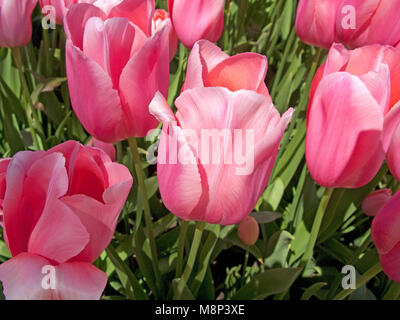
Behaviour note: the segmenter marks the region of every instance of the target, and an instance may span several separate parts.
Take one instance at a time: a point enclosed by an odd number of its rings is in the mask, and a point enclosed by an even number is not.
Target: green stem
[[[188,282],[192,273],[201,241],[203,232],[205,226],[205,222],[200,221],[196,223],[196,227],[189,255],[186,266],[184,272],[182,276],[182,281],[179,282],[177,290],[174,296],[174,300],[178,300],[182,298],[181,296],[183,292],[184,287]]]
[[[137,145],[136,138],[132,137],[128,139],[130,147],[138,181],[139,189],[139,195],[141,198],[144,210],[145,224],[147,225],[145,226],[147,237],[149,238],[151,250],[152,259],[152,264],[157,283],[163,292],[163,282],[161,278],[158,261],[158,256],[155,238],[154,235],[152,219],[149,202],[148,201],[147,190],[146,190],[144,174]]]
[[[311,231],[310,237],[304,254],[302,258],[300,263],[300,267],[305,267],[311,258],[313,253],[314,247],[315,246],[320,229],[322,221],[330,199],[334,189],[328,187],[325,191],[318,208]]]
[[[249,246],[246,246],[246,250],[243,266],[241,281],[241,286],[243,286],[244,285],[246,269],[248,263],[249,255]]]
[[[41,142],[37,137],[35,127],[35,123],[39,123],[37,118],[36,111],[31,98],[27,82],[24,75],[22,61],[20,48],[18,47],[12,49],[14,60],[17,66],[21,83],[22,91],[25,100],[28,107],[26,110],[26,114],[29,127],[33,141],[34,145],[37,149],[43,149],[43,146]]]
[[[183,267],[183,261],[184,251],[186,236],[189,224],[189,222],[187,221],[182,221],[181,228],[179,236],[178,249],[178,253],[176,269],[176,278],[178,278],[182,275]]]
[[[379,261],[374,265],[366,272],[356,281],[356,289],[344,289],[336,295],[333,299],[334,300],[342,300],[346,298],[346,297],[366,283],[382,271],[382,267]]]

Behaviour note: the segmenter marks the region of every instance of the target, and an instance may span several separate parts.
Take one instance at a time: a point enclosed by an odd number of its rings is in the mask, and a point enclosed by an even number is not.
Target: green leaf
[[[316,283],[311,286],[306,290],[305,291],[301,297],[301,300],[308,300],[313,296],[322,288],[327,285],[329,284],[325,282],[319,282],[317,283]]]
[[[271,295],[278,294],[288,290],[302,270],[302,268],[279,268],[267,270],[260,274],[256,276],[247,284],[240,289],[232,298],[232,300],[246,300],[250,299],[255,300],[262,300],[266,298]]]

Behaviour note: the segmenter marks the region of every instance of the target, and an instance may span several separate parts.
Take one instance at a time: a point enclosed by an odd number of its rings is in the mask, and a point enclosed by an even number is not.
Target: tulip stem
[[[241,281],[241,286],[243,286],[245,279],[246,268],[248,263],[249,255],[249,250],[250,248],[247,244],[246,249],[245,256],[243,266]]]
[[[40,123],[36,116],[35,110],[29,91],[28,85],[24,75],[22,61],[20,47],[12,48],[12,53],[16,64],[18,69],[22,89],[22,93],[28,106],[26,109],[26,115],[33,142],[36,149],[43,149],[43,146],[39,139],[37,138],[35,128],[35,123]]]
[[[176,278],[178,278],[182,275],[183,265],[183,260],[185,244],[186,236],[189,224],[189,222],[187,221],[182,221],[179,237],[178,248],[178,253],[176,269]]]
[[[379,261],[374,265],[360,277],[359,278],[356,282],[356,288],[354,289],[344,289],[337,294],[333,299],[334,300],[342,300],[346,298],[346,297],[366,283],[382,271],[382,267],[380,262]]]
[[[311,258],[313,254],[314,246],[315,246],[320,229],[323,218],[331,197],[334,190],[333,188],[326,188],[318,208],[311,231],[310,237],[305,251],[300,263],[300,267],[305,267]]]
[[[180,299],[183,291],[183,288],[188,282],[192,273],[196,259],[198,250],[201,242],[203,231],[205,227],[205,222],[201,221],[197,221],[195,231],[189,255],[186,266],[184,272],[182,276],[182,281],[179,282],[177,290],[174,296],[174,300]]]
[[[144,209],[145,225],[147,236],[149,238],[152,258],[152,264],[156,280],[156,281],[163,292],[163,282],[161,278],[158,261],[158,256],[156,243],[154,235],[152,219],[145,182],[144,174],[143,169],[141,162],[137,144],[135,136],[128,139],[130,147],[134,164],[139,187],[139,197],[141,197],[142,204]]]

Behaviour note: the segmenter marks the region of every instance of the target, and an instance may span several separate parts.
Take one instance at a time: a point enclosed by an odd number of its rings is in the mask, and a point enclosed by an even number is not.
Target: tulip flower
[[[336,29],[338,41],[352,48],[360,47],[372,44],[378,44],[394,46],[400,41],[400,2],[396,0],[370,0],[366,1],[352,0],[341,0],[341,7],[343,11],[348,13],[337,16]],[[354,26],[347,24],[343,19],[353,19]]]
[[[115,161],[115,156],[116,152],[115,148],[113,144],[105,143],[101,141],[94,138],[92,139],[90,139],[88,143],[85,145],[101,149],[102,150],[109,156],[112,161]]]
[[[112,162],[104,152],[97,148],[85,147],[74,141],[69,141],[46,151],[29,152],[25,151],[17,153],[11,160],[2,160],[0,167],[1,186],[5,188],[4,198],[2,202],[3,210],[4,238],[13,258],[0,265],[0,280],[3,285],[5,297],[9,299],[99,299],[107,281],[106,274],[92,265],[111,241],[118,219],[119,214],[124,204],[132,184],[132,178],[127,168],[122,165]],[[47,281],[42,281],[48,271],[55,278],[49,290]],[[8,162],[8,166],[4,183],[4,169]]]
[[[307,119],[306,150],[306,158],[309,170],[315,181],[325,187],[331,187],[358,188],[368,183],[377,173],[391,144],[395,130],[400,121],[400,106],[399,97],[400,79],[399,75],[400,51],[393,48],[377,45],[360,48],[353,51],[347,51],[342,45],[336,44],[331,47],[327,60],[319,69],[312,83]]]
[[[179,39],[187,48],[191,49],[196,41],[204,39],[214,42],[218,40],[222,33],[224,25],[224,0],[168,0],[168,10],[172,20],[173,25]]]
[[[300,0],[298,5],[295,26],[298,37],[304,42],[308,44],[321,47],[327,49],[329,49],[336,39],[336,19],[338,8],[342,0]]]
[[[254,91],[266,96],[270,101],[271,99],[264,81],[268,67],[268,62],[266,57],[256,53],[246,52],[231,57],[225,53],[217,46],[206,40],[200,40],[194,45],[189,57],[186,78],[186,80],[183,86],[183,90],[191,89],[197,87],[224,87],[232,91],[237,91],[243,89]]]
[[[32,28],[31,17],[33,10],[36,6],[37,0],[0,0],[0,47],[9,47],[7,48],[21,47],[25,46],[30,40],[32,35]]]
[[[382,208],[374,219],[371,228],[371,233],[373,241],[379,253],[380,261],[384,271],[388,276],[390,278],[395,281],[400,282],[400,241],[399,237],[400,223],[400,192],[397,192]]]
[[[391,198],[393,192],[389,189],[383,189],[374,192],[370,194],[363,200],[362,205],[362,209],[365,214],[369,216],[376,216],[376,215],[387,201]]]
[[[256,242],[259,236],[259,232],[260,232],[258,223],[254,217],[250,216],[246,216],[240,223],[238,229],[238,235],[240,239],[245,245],[250,246],[254,245]]]
[[[169,42],[170,60],[172,61],[176,53],[177,49],[178,39],[175,31],[173,27],[172,26],[171,21],[169,15],[166,11],[161,9],[157,9],[154,13],[152,21],[152,34],[156,33],[167,25],[168,25],[170,29],[169,38]]]
[[[241,221],[250,213],[267,184],[277,155],[279,145],[285,129],[292,116],[293,109],[289,109],[281,118],[271,101],[261,94],[248,90],[241,90],[234,92],[222,87],[197,87],[182,92],[175,102],[178,110],[175,117],[162,94],[158,93],[150,104],[150,111],[164,124],[158,152],[157,169],[159,188],[163,202],[170,211],[182,219],[202,221],[224,225],[235,224]]]
[[[168,96],[169,74],[169,31],[166,27],[149,37],[135,24],[127,18],[116,17],[107,19],[106,13],[97,7],[89,4],[77,4],[71,6],[64,20],[67,37],[66,50],[66,61],[67,75],[72,105],[77,116],[87,131],[97,139],[109,143],[117,142],[132,136],[139,137],[146,136],[149,130],[154,129],[158,124],[157,120],[149,113],[148,106],[155,93],[159,91]],[[139,15],[139,12],[129,11],[132,16]],[[147,15],[148,11],[141,11],[141,15]]]

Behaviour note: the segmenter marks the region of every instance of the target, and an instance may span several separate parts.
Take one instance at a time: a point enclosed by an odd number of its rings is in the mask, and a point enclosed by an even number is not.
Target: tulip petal
[[[380,260],[383,270],[387,276],[391,279],[395,281],[400,282],[400,243],[397,243],[393,249],[387,253],[386,254],[382,254],[379,256]]]
[[[366,87],[357,77],[344,73],[333,73],[323,78],[316,91],[308,118],[306,141],[306,154],[307,164],[311,174],[316,182],[326,187],[343,187],[356,188],[368,183],[376,174],[381,166],[384,154],[381,143],[381,134],[383,126],[383,117],[379,106]]]
[[[178,37],[187,48],[192,48],[196,41],[202,39],[206,39],[214,42],[218,40],[222,32],[223,24],[223,16],[224,0],[217,0],[187,1],[177,0],[173,2],[172,11],[172,21]]]
[[[113,89],[113,84],[107,73],[94,61],[85,56],[80,49],[72,45],[71,41],[67,39],[66,50],[66,59],[68,82],[73,109],[82,123],[86,130],[99,140],[110,143],[116,142],[127,138],[126,122],[126,118],[123,113],[119,96],[117,91]]]
[[[255,91],[259,90],[260,87],[265,89],[258,93],[264,93],[266,88],[264,81],[267,72],[268,64],[266,57],[258,54],[249,52],[240,54],[227,58],[210,71],[203,82],[206,87],[225,87],[232,91],[237,91],[241,89],[245,89]]]
[[[376,216],[376,215],[387,201],[391,198],[393,192],[389,189],[383,189],[374,192],[370,194],[363,200],[362,205],[362,209],[365,214],[369,216]]]
[[[198,40],[194,45],[189,57],[186,78],[185,82],[183,86],[183,90],[191,89],[197,87],[204,87],[203,76],[205,75],[223,61],[230,57],[217,46],[211,42],[207,40]]]
[[[155,10],[155,0],[124,0],[118,5],[113,7],[109,13],[109,17],[126,17],[141,29],[147,36],[151,36],[151,23],[153,14]]]
[[[149,112],[148,107],[156,92],[159,91],[166,97],[168,96],[169,76],[169,30],[164,28],[146,41],[142,48],[135,54],[127,64],[120,77],[120,92],[122,99],[127,120],[130,125],[129,131],[129,136],[143,137],[147,135],[150,130],[155,128],[158,122]]]
[[[17,256],[0,265],[0,280],[3,284],[5,297],[9,300],[99,300],[107,282],[107,277],[105,273],[88,263],[78,262],[70,263],[66,263],[56,266],[52,266],[48,260],[40,256],[26,253],[22,253]],[[43,287],[43,282],[48,283],[45,277],[50,273],[43,267],[48,267],[53,268],[55,276],[54,282],[55,288],[50,288]]]
[[[392,138],[391,142],[386,158],[389,168],[394,177],[399,181],[400,181],[400,126],[398,126],[393,135]]]
[[[98,17],[103,20],[107,19],[105,13],[100,9],[95,6],[88,4],[84,3],[80,3],[71,5],[64,18],[64,29],[67,37],[73,44],[75,46],[83,50],[83,40],[85,27],[88,20],[93,17]]]
[[[382,208],[379,212],[375,217],[372,224],[371,229],[372,236],[374,243],[378,250],[379,254],[386,254],[394,248],[400,241],[400,234],[398,231],[400,228],[400,213],[399,209],[400,201],[400,194],[398,191]]]
[[[386,116],[384,122],[384,126],[382,140],[383,146],[385,151],[388,151],[389,148],[396,130],[399,128],[400,122],[400,100],[389,112]]]

